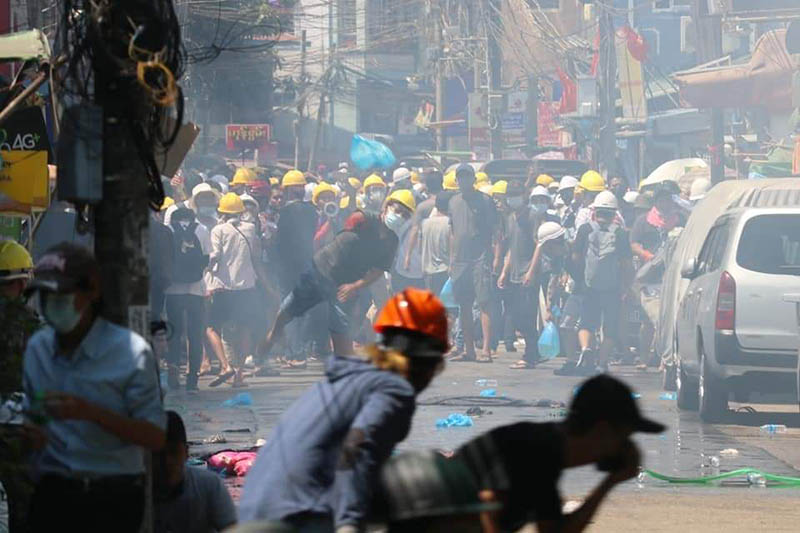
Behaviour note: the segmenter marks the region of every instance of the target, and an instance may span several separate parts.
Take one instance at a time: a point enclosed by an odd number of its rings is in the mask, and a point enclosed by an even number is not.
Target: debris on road
[[[252,398],[250,393],[244,392],[238,394],[222,403],[223,407],[250,406],[253,404]]]
[[[437,420],[435,424],[437,428],[462,427],[470,427],[474,425],[471,417],[461,413],[452,413],[446,418]]]
[[[496,397],[497,393],[495,389],[485,389],[481,391],[480,390],[479,396],[482,397]]]
[[[723,457],[735,457],[739,455],[739,451],[737,449],[731,448],[720,450],[719,455]]]
[[[492,412],[481,408],[482,407],[474,406],[476,407],[471,407],[467,410],[465,414],[469,416],[476,417],[484,416],[492,414]]]
[[[227,439],[222,433],[217,433],[203,439],[203,444],[212,444],[227,443]]]

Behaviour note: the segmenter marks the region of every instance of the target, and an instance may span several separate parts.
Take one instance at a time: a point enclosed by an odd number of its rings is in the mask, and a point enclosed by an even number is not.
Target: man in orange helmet
[[[329,361],[325,378],[302,395],[284,414],[249,473],[240,503],[240,522],[268,520],[281,522],[302,531],[358,531],[363,527],[379,470],[391,454],[396,444],[407,436],[415,409],[415,399],[441,369],[448,344],[446,311],[442,303],[429,291],[409,288],[392,297],[378,316],[374,327],[381,337],[379,343],[368,348],[368,360],[334,356]]]

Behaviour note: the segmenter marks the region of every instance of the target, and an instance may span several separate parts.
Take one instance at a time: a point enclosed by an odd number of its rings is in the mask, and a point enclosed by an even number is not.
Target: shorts
[[[212,294],[208,318],[208,323],[214,330],[219,331],[228,323],[236,326],[242,325],[254,333],[265,332],[263,305],[261,298],[263,294],[256,288],[240,290],[221,290]]]
[[[559,325],[560,328],[568,330],[577,330],[580,322],[581,315],[581,311],[583,304],[583,299],[581,295],[575,294],[570,294],[565,301],[563,311],[562,309],[561,321]]]
[[[347,334],[350,330],[351,317],[359,299],[357,294],[352,296],[347,302],[340,302],[337,297],[338,286],[332,281],[321,275],[316,268],[312,267],[302,274],[294,288],[284,299],[281,305],[280,312],[286,313],[293,318],[298,318],[320,303],[327,302],[328,306],[328,327],[330,332],[336,334]]]
[[[580,329],[597,332],[602,325],[603,338],[608,339],[619,340],[619,326],[621,302],[621,296],[618,290],[606,291],[587,289],[583,296],[583,300],[581,308]]]
[[[472,263],[462,264],[453,268],[452,280],[454,297],[457,303],[467,305],[471,302],[477,303],[482,310],[485,310],[491,301],[492,293],[492,280],[491,267],[488,259]]]

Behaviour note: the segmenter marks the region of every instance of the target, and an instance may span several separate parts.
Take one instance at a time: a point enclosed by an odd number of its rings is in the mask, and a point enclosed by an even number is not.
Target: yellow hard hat
[[[312,203],[317,206],[318,199],[321,194],[325,192],[330,192],[337,196],[339,190],[327,182],[322,182],[316,186],[312,194]]]
[[[306,186],[306,180],[304,175],[300,170],[292,169],[285,173],[282,180],[281,185],[282,187],[295,186]]]
[[[443,180],[443,190],[458,190],[459,188],[456,180],[456,176],[454,170],[444,175]]]
[[[411,171],[411,175],[410,179],[413,184],[417,184],[420,183],[420,177],[419,173],[415,171]]]
[[[555,181],[554,178],[547,174],[539,174],[536,180],[536,184],[542,186],[547,187],[552,183]]]
[[[29,278],[33,269],[33,261],[27,249],[15,241],[11,240],[0,241],[0,281],[9,281],[17,279],[24,279]]]
[[[501,180],[494,183],[491,190],[491,195],[500,194],[507,194],[507,188],[508,184],[506,180]]]
[[[273,187],[281,185],[280,184],[280,180],[278,177],[274,177],[274,176],[269,178],[270,185]]]
[[[362,185],[360,180],[359,179],[354,177],[350,177],[349,179],[348,177],[348,182],[351,187],[356,190],[360,189]]]
[[[365,190],[370,186],[374,186],[387,187],[386,183],[384,181],[381,177],[376,174],[372,174],[366,178],[363,183],[363,186]]]
[[[174,199],[168,196],[165,196],[160,208],[161,212],[167,209],[171,206],[175,204],[175,203]]]
[[[413,212],[416,208],[416,202],[414,198],[413,194],[410,190],[404,189],[393,191],[386,199],[386,202],[395,201],[403,205]]]
[[[230,185],[249,185],[254,182],[257,178],[256,173],[252,169],[244,167],[239,167],[236,171]]]
[[[222,196],[219,201],[218,208],[218,212],[225,214],[239,214],[245,212],[245,207],[241,198],[236,193],[230,192]]]
[[[475,175],[475,182],[476,188],[485,183],[487,183],[491,184],[488,174],[484,172],[477,172]]]
[[[606,189],[605,179],[596,171],[589,170],[582,175],[579,185],[583,189],[590,192],[600,192]]]

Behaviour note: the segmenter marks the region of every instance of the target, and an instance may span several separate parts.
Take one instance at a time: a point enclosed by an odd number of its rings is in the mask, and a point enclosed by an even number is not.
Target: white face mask
[[[80,321],[82,317],[82,312],[77,311],[74,304],[75,298],[75,293],[59,294],[52,293],[44,296],[43,300],[42,313],[46,321],[53,327],[56,332],[63,334],[73,331]]]
[[[386,226],[394,232],[398,237],[402,235],[404,229],[408,221],[403,217],[399,214],[392,210],[388,210],[385,215],[384,220]]]

